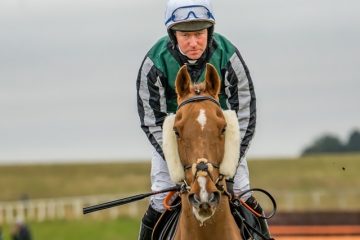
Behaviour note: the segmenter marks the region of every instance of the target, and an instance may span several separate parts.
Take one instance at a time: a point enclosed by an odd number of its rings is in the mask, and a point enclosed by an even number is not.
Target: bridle
[[[206,163],[202,161],[196,164],[191,164],[184,166],[184,171],[193,170],[193,166],[195,166],[195,173],[193,174],[194,180],[198,177],[198,172],[203,171],[201,172],[206,172],[209,177],[219,191],[230,197],[231,197],[231,194],[226,191],[223,184],[221,183],[225,176],[222,174],[220,172],[218,177],[214,182],[213,176],[210,171],[209,168],[209,164],[212,168],[219,169],[219,166],[211,163]],[[190,186],[185,179],[183,179],[183,184],[181,193],[182,192],[190,192]]]
[[[198,172],[203,171],[201,172],[206,172],[209,177],[219,191],[230,197],[231,196],[225,189],[223,184],[221,183],[225,176],[222,174],[220,172],[218,178],[214,181],[213,177],[210,170],[209,171],[209,166],[213,167],[211,168],[219,169],[219,165],[215,165],[215,164],[202,161],[201,161],[196,164],[197,165],[191,164],[184,166],[184,171],[192,170],[195,165],[195,170],[193,175],[195,180],[197,178]],[[178,110],[185,105],[201,101],[206,101],[206,100],[210,101],[214,103],[220,108],[221,108],[219,101],[214,98],[210,96],[204,96],[196,95],[194,96],[189,98],[185,100],[178,105],[177,110]],[[190,191],[190,187],[188,183],[187,183],[185,179],[183,179],[184,185],[184,187],[182,187],[182,192],[188,192]],[[196,94],[200,94],[200,91],[196,91]]]
[[[211,101],[220,107],[222,106],[220,105],[219,101],[214,98],[210,96],[201,96],[197,95],[195,96],[194,96],[190,98],[185,100],[181,103],[178,105],[177,110],[178,110],[185,105],[186,105],[190,103],[202,101],[209,100]],[[201,93],[196,93],[199,94]]]

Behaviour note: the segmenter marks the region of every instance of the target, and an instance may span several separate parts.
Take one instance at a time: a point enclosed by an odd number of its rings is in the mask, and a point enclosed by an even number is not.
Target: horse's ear
[[[176,92],[179,98],[181,98],[185,96],[190,93],[191,79],[191,78],[188,72],[187,67],[186,65],[185,65],[181,67],[177,74],[175,85],[176,85]]]
[[[205,84],[205,88],[206,90],[212,97],[217,98],[220,91],[221,81],[217,71],[215,67],[211,64],[207,63],[206,65]]]

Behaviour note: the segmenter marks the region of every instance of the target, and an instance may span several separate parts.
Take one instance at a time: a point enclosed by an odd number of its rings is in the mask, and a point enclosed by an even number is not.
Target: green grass
[[[264,188],[273,194],[278,202],[280,210],[285,209],[291,192],[296,197],[293,208],[301,210],[323,209],[360,210],[360,204],[360,179],[357,175],[360,171],[360,154],[348,154],[344,155],[324,155],[304,157],[292,159],[249,159],[249,164],[251,183],[251,187]],[[0,166],[0,201],[16,200],[25,194],[31,198],[50,198],[72,196],[107,194],[132,194],[150,192],[150,161],[147,162],[125,163],[70,164],[59,165],[36,165]],[[309,205],[315,198],[320,198],[321,205]],[[313,192],[319,192],[322,196],[315,196]],[[339,199],[340,195],[344,200]]]
[[[360,169],[360,155],[322,155],[320,156],[315,156],[284,160],[263,160],[249,161],[249,166],[252,186],[257,185],[267,188],[276,190],[305,192],[318,190],[325,191],[351,191],[360,189],[360,179],[358,176]]]
[[[292,208],[300,211],[325,210],[360,210],[360,181],[358,174],[360,171],[360,155],[356,154],[338,155],[326,155],[312,156],[293,159],[271,160],[263,160],[249,161],[249,165],[251,182],[251,187],[260,187],[269,190],[274,196],[278,203],[280,211]],[[289,198],[292,198],[292,205],[288,206],[289,202]]]
[[[139,219],[123,218],[112,220],[84,220],[62,221],[48,221],[40,223],[27,223],[35,240],[111,240],[124,240],[137,239],[137,235],[139,227]],[[7,225],[4,228],[4,239],[10,239],[11,226]]]
[[[326,155],[288,159],[249,159],[249,165],[252,187],[258,187],[266,189],[274,195],[277,201],[280,211],[286,208],[288,193],[292,193],[296,198],[293,202],[295,210],[346,210],[351,211],[360,209],[360,176],[360,154],[347,155]],[[21,195],[26,194],[31,198],[46,198],[84,195],[138,193],[148,192],[150,188],[149,176],[150,168],[150,162],[141,163],[109,163],[87,164],[39,165],[0,166],[0,201],[11,200],[17,200]],[[109,240],[136,239],[139,227],[140,217],[136,218],[122,217],[118,219],[108,220],[85,217],[79,220],[35,222],[29,222],[35,240]],[[320,205],[309,205],[314,199],[313,191],[323,194],[319,197]],[[4,239],[10,239],[10,225],[3,225]],[[339,203],[339,194],[344,199],[344,203]]]
[[[0,188],[1,190],[0,201],[9,200],[16,200],[25,195],[31,198],[46,198],[91,195],[119,193],[139,192],[148,191],[150,184],[149,174],[150,170],[150,164],[148,163],[110,163],[84,164],[72,164],[30,165],[0,166]]]

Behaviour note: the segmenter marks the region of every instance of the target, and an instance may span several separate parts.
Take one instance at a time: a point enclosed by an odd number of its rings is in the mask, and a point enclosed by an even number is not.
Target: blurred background
[[[89,228],[97,239],[117,239],[128,230],[131,237],[125,235],[124,239],[135,239],[139,217],[146,202],[117,209],[83,219],[80,211],[83,204],[91,204],[149,190],[149,163],[151,147],[140,127],[136,106],[136,81],[137,73],[144,56],[157,39],[166,34],[163,22],[166,1],[62,0],[0,0],[0,230],[3,223],[5,237],[10,235],[13,222],[30,219],[36,239],[89,239]],[[301,0],[287,1],[283,0],[259,1],[213,0],[217,22],[214,30],[229,38],[239,49],[249,68],[253,79],[257,96],[258,122],[256,134],[248,154],[253,186],[266,188],[275,194],[283,212],[325,211],[334,210],[358,213],[360,205],[356,200],[360,198],[360,181],[356,174],[360,169],[359,147],[360,112],[358,108],[360,83],[359,59],[360,51],[360,2],[355,0],[309,1]],[[75,227],[86,229],[83,236],[62,236],[62,232],[70,228],[73,233]],[[106,232],[109,237],[97,235]]]

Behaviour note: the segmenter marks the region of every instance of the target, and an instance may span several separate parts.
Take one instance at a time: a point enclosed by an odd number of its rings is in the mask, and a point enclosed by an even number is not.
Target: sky
[[[163,23],[166,0],[149,1],[81,0],[0,0],[0,164],[19,163],[78,161],[150,160],[152,148],[140,126],[136,104],[136,79],[138,70],[146,53],[159,38],[167,33]],[[224,35],[237,46],[250,70],[256,91],[258,116],[256,133],[248,153],[248,157],[295,157],[318,137],[328,133],[334,134],[345,141],[352,130],[360,128],[360,113],[358,105],[360,101],[360,73],[359,66],[360,46],[360,2],[356,0],[274,0],[270,1],[254,0],[213,0],[216,20],[215,31]]]

